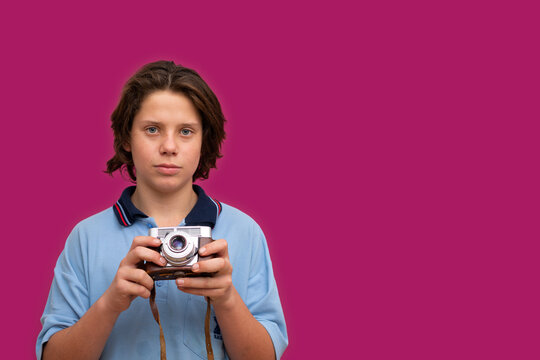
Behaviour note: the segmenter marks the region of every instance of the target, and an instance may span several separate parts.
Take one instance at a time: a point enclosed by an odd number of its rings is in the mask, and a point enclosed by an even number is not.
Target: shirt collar
[[[193,185],[193,189],[197,195],[198,199],[195,205],[185,219],[185,226],[209,226],[213,228],[220,213],[221,213],[222,207],[220,202],[208,196],[201,187],[197,185]],[[120,225],[127,227],[132,225],[138,218],[147,218],[148,216],[134,206],[131,200],[131,197],[137,186],[128,186],[122,193],[121,197],[112,207],[115,214]]]

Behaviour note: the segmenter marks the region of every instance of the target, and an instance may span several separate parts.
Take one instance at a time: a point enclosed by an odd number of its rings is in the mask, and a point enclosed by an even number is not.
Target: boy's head
[[[217,159],[222,157],[220,151],[221,145],[225,137],[224,125],[225,121],[218,99],[209,87],[194,70],[177,65],[170,61],[157,61],[144,66],[132,76],[124,86],[120,100],[111,117],[114,136],[114,144],[115,154],[107,163],[107,168],[105,172],[111,175],[115,171],[124,168],[132,180],[136,180],[133,159],[130,152],[126,150],[124,145],[129,143],[133,120],[140,108],[142,102],[151,93],[161,90],[167,90],[181,94],[189,98],[199,114],[203,128],[203,134],[200,161],[198,167],[193,176],[193,181],[199,178],[207,179],[211,168],[215,168]]]

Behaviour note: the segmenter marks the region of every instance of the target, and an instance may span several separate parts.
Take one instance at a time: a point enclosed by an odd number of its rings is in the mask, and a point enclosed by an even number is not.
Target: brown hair
[[[115,154],[107,163],[106,173],[112,175],[115,170],[127,171],[132,181],[136,181],[134,170],[134,165],[131,153],[122,147],[129,142],[133,120],[143,101],[150,93],[160,90],[170,90],[184,95],[190,99],[202,120],[203,132],[201,155],[198,167],[193,176],[193,181],[199,178],[208,179],[210,168],[216,168],[216,160],[222,157],[220,151],[225,135],[224,125],[225,121],[218,99],[198,73],[191,69],[178,65],[171,61],[156,61],[145,65],[132,76],[124,86],[120,100],[111,117],[112,123],[111,127],[114,133],[114,146]]]

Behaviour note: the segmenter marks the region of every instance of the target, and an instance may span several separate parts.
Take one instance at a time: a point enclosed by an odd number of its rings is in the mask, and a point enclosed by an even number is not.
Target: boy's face
[[[200,157],[202,141],[202,123],[197,112],[190,99],[182,94],[165,90],[161,90],[152,93],[146,97],[134,118],[130,136],[130,142],[123,147],[132,153],[137,179],[137,187],[143,188],[162,193],[178,191],[192,186],[192,177],[198,166]]]

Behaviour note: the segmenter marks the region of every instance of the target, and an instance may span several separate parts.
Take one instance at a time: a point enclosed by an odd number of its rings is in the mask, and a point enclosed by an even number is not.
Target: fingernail
[[[179,286],[183,286],[184,282],[184,280],[182,279],[177,279],[177,285]]]
[[[195,264],[192,266],[192,270],[195,272],[199,270],[199,264]]]
[[[160,263],[163,265],[167,264],[166,263],[166,262],[165,258],[161,257],[160,259]]]
[[[153,242],[154,244],[158,245],[162,242],[158,239],[154,239]]]
[[[207,249],[204,247],[200,249],[199,253],[202,255],[206,253]]]

